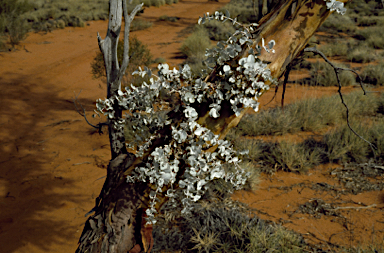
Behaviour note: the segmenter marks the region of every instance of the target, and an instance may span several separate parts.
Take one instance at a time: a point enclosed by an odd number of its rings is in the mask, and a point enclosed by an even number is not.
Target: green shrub
[[[166,59],[161,57],[156,58],[154,61],[153,59],[153,63],[166,63]]]
[[[134,19],[132,23],[131,24],[130,30],[133,31],[143,30],[148,28],[152,27],[152,25],[153,23],[151,22],[139,19]]]
[[[384,67],[384,63],[382,62],[377,65],[369,65],[365,67],[360,75],[363,80],[364,83],[366,83],[374,85],[380,85],[380,86],[384,85],[384,70],[383,72]]]
[[[181,47],[181,50],[184,55],[188,57],[203,59],[205,54],[205,49],[211,47],[211,43],[208,37],[208,33],[206,29],[202,27],[198,26],[196,26],[194,31],[183,43]]]
[[[208,35],[211,40],[218,41],[226,41],[235,31],[235,29],[231,23],[227,22],[224,23],[216,20],[212,20],[208,22],[205,22],[203,26],[205,27],[208,32]]]
[[[227,9],[228,10],[232,18],[233,18],[237,17],[238,21],[242,23],[256,23],[259,21],[259,17],[263,15],[259,15],[260,10],[259,9],[259,3],[264,0],[230,0],[232,1],[219,10],[224,13]],[[270,9],[271,9],[279,3],[281,1],[275,0],[270,0],[272,1],[268,1],[268,5]],[[266,11],[268,11],[267,8]]]
[[[327,63],[323,62],[318,62],[313,65],[314,66],[311,71],[310,74],[311,76],[310,81],[310,85],[317,86],[337,86],[339,85],[337,81],[336,75],[333,68]],[[355,83],[356,78],[354,74],[352,72],[348,71],[340,71],[339,76],[341,86],[347,86],[354,85]],[[348,67],[342,64],[334,64],[339,67],[348,68]]]
[[[57,28],[64,29],[65,27],[65,22],[62,20],[57,20]]]
[[[276,168],[281,168],[282,170],[293,171],[304,172],[311,168],[320,163],[320,151],[311,147],[307,147],[302,144],[298,144],[282,141],[273,149],[271,150],[271,154],[267,154],[268,157],[272,157],[274,159],[270,163],[272,166],[274,163]]]
[[[367,45],[373,48],[378,49],[384,49],[384,29],[381,27],[375,26],[373,27],[367,27],[363,29],[357,30],[354,36],[353,37],[359,40],[361,40],[366,41]]]
[[[348,12],[357,14],[360,16],[377,16],[382,13],[382,5],[381,1],[373,1],[359,0],[355,0],[347,3]]]
[[[319,49],[322,52],[328,57],[341,56],[346,56],[349,54],[350,50],[350,43],[345,42],[341,41],[332,41],[334,42],[330,43],[320,46]]]
[[[225,13],[227,9],[228,10],[230,14],[231,18],[233,18],[237,17],[239,22],[244,23],[255,23],[257,22],[259,18],[258,19],[259,12],[257,7],[258,3],[258,1],[248,0],[232,0],[231,2],[227,4],[222,8],[218,11]]]
[[[262,111],[256,114],[245,115],[236,128],[229,133],[235,134],[234,140],[243,135],[251,136],[268,135],[283,135],[288,133],[292,134],[301,131],[316,131],[331,126],[335,126],[346,121],[346,112],[345,108],[341,103],[339,95],[329,97],[305,99],[289,105],[285,106],[284,110],[278,107]],[[344,101],[349,107],[349,111],[350,118],[357,120],[370,116],[373,117],[377,115],[380,110],[384,110],[379,108],[384,108],[384,99],[373,95],[363,95],[362,91],[357,91],[343,96]]]
[[[325,144],[326,148],[324,151],[330,163],[331,162],[366,162],[370,148],[368,144],[354,134],[348,127],[349,126],[344,125],[344,126],[332,130],[326,134],[323,139],[323,143]],[[367,126],[353,124],[353,129],[362,136],[366,139],[370,139],[367,133]]]
[[[328,98],[316,99],[308,99],[286,106],[283,111],[280,107],[262,111],[257,114],[248,115],[244,116],[237,127],[238,131],[246,135],[252,136],[265,135],[283,135],[289,133],[295,133],[299,131],[315,131],[323,128],[329,125],[336,125],[340,120],[340,116],[342,112],[342,107],[339,98],[336,96]]]
[[[299,70],[304,69],[311,70],[313,68],[313,64],[310,62],[303,59],[298,59],[297,61],[293,62],[293,64],[291,68],[293,69],[291,70]]]
[[[356,27],[354,22],[351,19],[351,18],[345,15],[341,15],[331,14],[320,27],[317,31],[324,31],[332,33],[336,33],[343,32],[352,34],[356,31]]]
[[[34,5],[25,0],[24,1],[6,0],[0,0],[0,33],[1,43],[0,47],[5,48],[5,42],[7,37],[12,47],[18,44],[27,37],[27,34],[30,28],[23,14],[33,9]]]
[[[376,16],[357,16],[356,19],[356,24],[359,26],[367,27],[369,26],[373,26],[377,25],[380,26],[384,25],[384,17]]]
[[[9,41],[12,46],[13,47],[18,44],[27,37],[29,29],[29,27],[25,20],[20,19],[15,17],[8,20],[7,29],[8,31]]]
[[[196,26],[194,31],[183,43],[181,47],[181,51],[187,58],[186,63],[190,65],[192,73],[195,75],[201,75],[201,70],[207,69],[203,64],[203,60],[205,60],[205,52],[206,48],[211,48],[211,42],[208,37],[208,33],[204,27]]]
[[[346,55],[347,60],[358,63],[366,63],[371,62],[376,60],[377,58],[375,54],[374,50],[361,46],[362,47],[357,47],[355,48],[350,52]]]
[[[384,126],[384,119],[380,118],[369,130],[370,134],[370,140],[377,149],[375,150],[375,154],[370,153],[370,157],[376,157],[377,159],[381,159],[382,164],[384,161],[384,130],[383,132]],[[384,94],[382,97],[384,98]],[[373,150],[368,150],[371,151]]]
[[[177,17],[170,17],[166,15],[163,15],[159,17],[158,20],[159,21],[166,21],[175,22],[179,20],[181,18]]]

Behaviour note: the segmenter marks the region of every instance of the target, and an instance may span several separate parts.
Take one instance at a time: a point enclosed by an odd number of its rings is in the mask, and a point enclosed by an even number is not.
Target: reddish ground
[[[96,35],[98,31],[103,37],[106,33],[107,21],[90,22],[85,28],[68,28],[45,34],[31,34],[15,52],[0,53],[0,105],[1,109],[0,128],[0,252],[74,252],[85,221],[84,215],[91,210],[103,184],[110,155],[108,138],[106,134],[100,135],[85,123],[83,118],[76,111],[72,102],[75,95],[82,91],[79,98],[92,122],[98,124],[97,120],[91,118],[95,99],[105,97],[106,91],[103,83],[92,78],[90,64],[98,49]],[[155,58],[163,56],[172,66],[182,62],[178,49],[186,35],[184,29],[196,23],[198,16],[207,11],[212,12],[229,1],[211,2],[204,0],[180,1],[179,4],[157,8],[147,8],[141,18],[154,22],[153,26],[146,30],[132,33],[149,46]],[[277,189],[268,190],[273,185],[290,184],[303,177],[295,174],[279,173],[270,178],[264,175],[259,190],[254,195],[244,196],[247,202],[269,214],[265,218],[289,220],[283,210],[291,208],[312,194],[299,194],[279,193]],[[312,219],[298,219],[286,226],[304,233],[320,231],[318,237],[330,231],[338,232],[340,227],[324,227],[325,223],[318,222]],[[335,94],[335,88],[319,89],[293,86],[287,90],[286,101],[292,101],[297,97]],[[375,197],[369,196],[364,203],[377,203],[378,207],[352,215],[354,219],[359,219],[361,213],[368,216],[369,224],[365,227],[370,230],[375,219],[370,212],[377,211],[380,204]],[[162,15],[175,16],[182,18],[176,22],[156,22],[157,18]],[[314,172],[308,180],[322,180],[320,173]],[[269,100],[273,95],[271,91],[265,98],[264,102]],[[383,224],[377,222],[376,231]]]

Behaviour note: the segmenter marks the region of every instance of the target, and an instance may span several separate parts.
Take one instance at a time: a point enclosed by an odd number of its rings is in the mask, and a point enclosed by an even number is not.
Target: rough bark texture
[[[152,147],[143,158],[137,158],[120,147],[124,140],[124,136],[121,136],[121,132],[110,127],[111,141],[112,159],[108,167],[108,174],[102,190],[96,201],[95,212],[87,221],[80,239],[78,248],[76,252],[141,252],[149,252],[150,244],[143,236],[142,212],[148,206],[150,186],[143,183],[126,184],[126,178],[146,157],[156,146],[165,144],[171,140],[171,129],[163,129],[161,138],[154,141]],[[254,46],[260,43],[262,37],[267,41],[276,40],[275,54],[263,53],[260,58],[265,61],[270,62],[269,66],[273,77],[278,78],[283,75],[287,66],[305,46],[312,35],[328,16],[329,12],[326,8],[324,0],[290,0],[282,2],[270,13],[265,16],[260,22],[260,27],[254,35]],[[120,84],[120,74],[125,71],[119,69],[116,54],[117,41],[120,30],[122,10],[121,0],[110,0],[111,7],[110,22],[106,39],[102,41],[99,36],[99,44],[106,61],[109,95],[115,94]],[[199,114],[198,123],[210,129],[216,134],[220,134],[220,138],[224,138],[228,131],[237,125],[244,113],[236,117],[230,108],[230,104],[223,101],[220,118],[214,119],[208,116],[208,107],[205,103],[193,105]],[[206,81],[214,81],[216,77],[214,70]],[[177,121],[180,115],[174,114],[169,116]],[[128,39],[126,30],[125,41],[126,46]],[[116,116],[121,118],[121,110]],[[232,64],[237,65],[236,58]],[[246,56],[245,50],[241,57]],[[120,144],[113,144],[117,140]],[[164,197],[161,202],[167,201]],[[178,173],[183,173],[182,168]]]

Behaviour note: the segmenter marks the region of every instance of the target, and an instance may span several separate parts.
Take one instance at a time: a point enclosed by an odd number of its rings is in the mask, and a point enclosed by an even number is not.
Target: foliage
[[[349,7],[351,13],[353,13],[357,14],[361,16],[377,16],[382,15],[382,10],[383,6],[381,1],[375,0],[376,1],[357,0],[353,0],[355,1],[348,2],[347,6]]]
[[[140,66],[146,66],[151,64],[153,60],[152,61],[152,56],[148,47],[136,38],[131,36],[129,42],[129,58],[130,60],[129,65],[126,71],[126,75],[122,82],[124,87],[129,85],[132,83],[137,84],[143,81],[142,77],[134,76],[130,74]],[[91,62],[92,73],[95,78],[105,77],[106,75],[104,61],[103,56],[100,51],[95,57],[92,63]],[[124,43],[121,41],[119,41],[117,50],[118,60],[120,65],[123,59],[123,55],[124,49],[123,51]]]
[[[97,100],[97,110],[109,118],[114,118],[114,109],[112,105],[116,103],[124,109],[131,111],[114,127],[123,128],[126,121],[130,123],[134,132],[135,139],[129,144],[129,148],[134,149],[136,157],[142,157],[162,129],[170,124],[172,119],[168,119],[155,111],[166,107],[169,113],[183,112],[181,118],[171,125],[173,139],[168,144],[158,146],[151,153],[144,164],[127,177],[127,182],[148,181],[153,185],[150,195],[151,201],[150,206],[146,211],[149,223],[156,222],[154,215],[157,211],[155,207],[158,194],[162,194],[162,188],[167,185],[171,186],[175,184],[178,171],[183,168],[183,172],[177,183],[179,188],[174,189],[169,188],[165,196],[170,198],[166,205],[169,210],[173,210],[178,203],[182,203],[182,214],[190,213],[193,202],[199,200],[214,179],[223,179],[233,185],[236,189],[244,185],[250,174],[243,169],[237,156],[243,153],[234,151],[229,142],[219,139],[219,136],[197,123],[198,113],[192,106],[195,102],[206,103],[209,110],[209,116],[213,118],[220,117],[222,101],[230,101],[230,109],[238,116],[245,108],[252,107],[256,112],[258,108],[257,97],[270,87],[266,83],[275,83],[265,65],[257,57],[263,48],[269,52],[273,52],[274,41],[270,41],[267,45],[257,46],[255,51],[250,47],[253,43],[250,37],[250,31],[254,31],[255,25],[244,26],[217,11],[213,16],[205,15],[198,22],[203,23],[210,20],[230,20],[237,28],[237,32],[226,41],[219,43],[218,47],[207,51],[207,65],[214,64],[218,67],[217,80],[209,84],[199,78],[193,78],[190,67],[186,65],[180,70],[175,69],[170,70],[168,64],[158,64],[158,75],[154,75],[148,68],[138,70],[134,73],[142,77],[148,76],[149,83],[144,82],[140,87],[127,87],[125,92],[119,91],[118,95],[105,100]],[[225,63],[237,57],[242,50],[242,45],[248,50],[249,56],[238,60],[238,66],[230,66]],[[164,101],[161,94],[171,94],[176,102],[172,104]],[[217,152],[208,152],[210,147],[217,145]]]
[[[241,132],[244,135],[250,136],[269,135],[283,135],[288,133],[292,134],[301,131],[313,132],[330,126],[334,126],[344,122],[346,118],[345,113],[345,109],[341,103],[339,95],[315,99],[307,99],[285,106],[284,110],[280,107],[273,108],[268,110],[263,110],[257,114],[245,115],[238,125],[233,131]],[[380,106],[381,100],[375,96],[362,96],[362,92],[354,92],[344,96],[344,100],[350,108],[350,117],[357,120],[362,117],[376,115],[376,112]]]
[[[351,47],[351,43],[345,42],[340,40],[336,40],[334,43],[330,43],[320,46],[319,49],[321,52],[325,54],[325,56],[329,57],[340,56],[347,56],[350,52],[352,45]]]
[[[359,40],[363,40],[366,41],[367,45],[373,48],[378,49],[384,49],[384,40],[383,35],[384,37],[384,31],[382,27],[376,26],[372,26],[374,27],[365,27],[367,28],[357,30],[354,36],[353,37]]]
[[[109,0],[100,0],[96,1],[80,0],[54,1],[37,0],[28,0],[29,3],[33,4],[34,7],[22,16],[29,22],[29,26],[33,28],[36,31],[50,31],[57,28],[62,28],[66,26],[83,27],[87,21],[98,20],[107,20],[109,15]],[[128,11],[131,12],[136,5],[143,2],[145,6],[160,6],[160,5],[177,3],[179,0],[133,0],[131,4],[128,4]],[[131,28],[134,30],[140,30],[145,29],[151,26],[150,22],[135,20]],[[10,0],[6,0],[10,2],[15,2]]]
[[[332,33],[338,33],[342,32],[346,33],[351,34],[355,33],[356,29],[356,28],[355,24],[351,18],[346,15],[330,15],[320,27],[317,31],[324,31]]]
[[[22,14],[31,10],[34,6],[26,1],[4,0],[0,0],[0,49],[5,47],[5,43],[4,40],[8,38],[10,43],[12,47],[19,44],[23,40],[26,38],[29,27],[26,22],[22,15]]]
[[[202,24],[212,20],[228,21],[234,25],[237,31],[225,41],[218,42],[216,47],[205,51],[207,67],[215,66],[215,79],[209,82],[198,77],[193,77],[190,66],[186,65],[179,70],[175,68],[171,70],[167,64],[159,64],[157,76],[148,67],[140,68],[133,73],[148,80],[136,87],[133,85],[125,87],[125,91],[118,89],[116,93],[104,100],[98,99],[96,103],[97,111],[95,116],[100,113],[115,123],[109,127],[113,127],[118,135],[129,122],[133,139],[127,146],[139,158],[144,160],[126,178],[127,183],[149,182],[150,188],[149,196],[150,200],[149,207],[145,210],[148,223],[155,224],[156,207],[159,201],[158,196],[164,193],[168,200],[163,206],[163,212],[170,213],[180,209],[181,215],[191,214],[197,207],[193,204],[203,197],[208,190],[213,188],[214,182],[225,182],[232,185],[232,189],[239,189],[244,186],[250,175],[242,166],[239,156],[245,155],[248,151],[236,151],[228,140],[224,140],[207,128],[198,123],[199,113],[195,108],[196,103],[204,104],[208,110],[207,115],[216,120],[224,110],[231,110],[235,116],[239,116],[249,107],[258,112],[258,98],[268,89],[270,84],[276,84],[267,65],[258,58],[262,50],[274,53],[275,40],[265,43],[263,38],[260,45],[254,45],[251,34],[255,32],[258,25],[254,23],[244,25],[229,17],[229,13],[216,12],[212,15],[206,14],[197,23]],[[252,250],[262,247],[268,249],[272,246],[264,240],[260,240],[256,224],[251,227],[243,227],[239,224],[230,231],[243,237],[243,233],[252,232],[249,243],[239,242]],[[280,163],[293,171],[304,166],[307,158],[300,157],[296,160],[289,161],[289,156],[282,153],[285,160]],[[201,229],[195,231],[195,237],[190,238],[197,244],[191,249],[207,250],[207,245],[200,235]],[[343,3],[331,0],[326,2],[328,8],[341,13],[345,11]],[[112,132],[111,143],[112,152],[118,154],[125,143],[115,142],[112,140],[121,138]],[[165,131],[169,131],[169,139],[165,143],[157,143],[155,148],[150,150],[152,144]],[[272,240],[286,250],[286,238],[279,236]],[[116,118],[116,109],[130,111],[122,118]],[[214,234],[203,235],[211,242],[216,240]],[[232,245],[226,244],[224,248],[218,250],[224,250]],[[164,100],[165,93],[171,100]],[[192,48],[191,43],[185,52]],[[178,116],[168,118],[169,114]],[[247,56],[241,57],[245,51]],[[165,111],[166,115],[158,112]],[[297,250],[296,244],[292,249]],[[300,241],[294,238],[295,243]],[[144,154],[149,151],[149,155]]]
[[[206,69],[203,64],[203,62],[206,58],[205,53],[206,48],[211,48],[211,43],[208,37],[208,33],[204,28],[200,27],[195,27],[195,32],[184,41],[180,49],[183,54],[188,58],[186,62],[190,67],[194,75],[200,75],[202,70]]]
[[[368,63],[377,60],[377,57],[373,49],[370,48],[366,46],[359,46],[355,47],[347,54],[346,59],[352,62],[361,63]]]
[[[151,22],[139,19],[134,19],[132,23],[131,24],[131,31],[135,31],[147,29],[147,28],[152,27],[152,24],[154,23]]]
[[[212,22],[208,22],[203,25],[203,27],[207,30],[209,39],[211,40],[216,41],[226,41],[235,31],[234,27],[228,22],[223,23],[219,21],[215,20],[210,21]]]
[[[365,67],[360,75],[363,80],[364,83],[381,86],[384,85],[384,71],[383,73],[384,63],[382,62],[376,65],[370,65]]]
[[[337,81],[336,75],[333,68],[327,63],[323,62],[316,62],[313,66],[313,67],[310,72],[310,76],[311,76],[309,84],[315,86],[337,86],[339,85]],[[342,71],[339,73],[340,83],[343,86],[347,86],[354,85],[356,80],[355,76],[352,72],[348,71]],[[344,68],[348,68],[346,65],[342,64],[335,64],[336,66]]]
[[[170,17],[166,15],[163,15],[159,17],[158,20],[161,21],[165,21],[176,22],[181,18],[177,17]]]

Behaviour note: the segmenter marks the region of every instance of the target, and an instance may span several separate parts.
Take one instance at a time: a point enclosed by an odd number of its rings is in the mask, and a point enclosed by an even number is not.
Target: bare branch
[[[374,150],[377,149],[374,145],[356,132],[351,126],[349,120],[349,109],[345,102],[344,101],[343,96],[341,92],[341,83],[339,77],[339,71],[351,71],[356,74],[360,82],[360,85],[363,91],[364,91],[364,95],[366,95],[366,92],[363,86],[362,80],[357,72],[351,69],[338,67],[333,64],[333,63],[329,61],[325,55],[315,47],[310,47],[312,48],[308,48],[304,49],[304,52],[311,52],[315,53],[319,55],[334,69],[336,76],[339,88],[338,87],[338,92],[340,96],[342,104],[344,105],[346,109],[347,123],[348,126],[351,131],[357,136],[364,141],[369,144],[374,154],[375,154]]]
[[[108,124],[106,123],[99,123],[96,125],[91,124],[88,120],[86,116],[85,110],[81,103],[78,101],[78,97],[82,91],[81,89],[78,95],[75,94],[75,99],[74,97],[73,102],[75,106],[76,110],[81,116],[85,118],[85,120],[88,124],[94,128],[98,129],[99,134],[101,134],[103,133],[102,128],[102,126],[106,126]],[[78,103],[82,110],[82,113],[79,109],[77,105]]]
[[[126,0],[123,0],[123,8],[125,24],[124,37],[124,55],[122,64],[120,69],[118,79],[119,77],[119,81],[125,73],[125,71],[129,63],[129,55],[128,57],[129,51],[129,39],[130,27],[132,22],[138,11],[140,11],[143,5],[143,3],[136,6],[129,16],[128,13]]]

